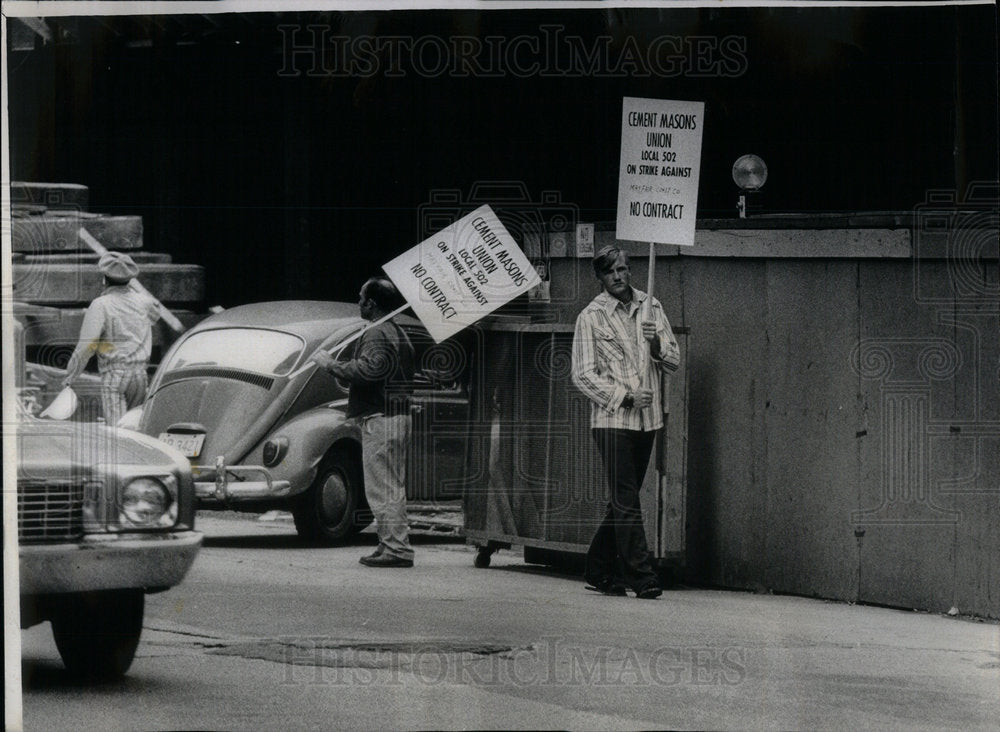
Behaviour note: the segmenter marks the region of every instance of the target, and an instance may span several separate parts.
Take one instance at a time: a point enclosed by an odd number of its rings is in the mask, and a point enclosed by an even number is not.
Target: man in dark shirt
[[[414,350],[406,334],[398,324],[391,319],[368,327],[359,340],[354,359],[339,363],[322,350],[312,358],[331,374],[349,383],[348,416],[357,419],[361,426],[365,494],[376,521],[379,545],[373,554],[360,558],[363,565],[378,567],[412,567],[414,553],[408,539],[408,524],[406,510],[406,454],[411,428],[409,406],[414,370]],[[362,318],[371,322],[380,320],[404,302],[395,286],[388,279],[375,277],[368,280],[361,289],[359,307]]]

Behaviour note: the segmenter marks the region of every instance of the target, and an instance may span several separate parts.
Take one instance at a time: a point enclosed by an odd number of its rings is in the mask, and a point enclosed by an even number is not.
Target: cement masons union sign
[[[704,103],[625,97],[623,101],[622,133],[616,239],[675,245],[693,245],[694,241],[702,136],[704,124]]]
[[[383,269],[400,291],[435,341],[439,343],[537,285],[541,280],[525,255],[490,207],[483,205],[384,265]]]

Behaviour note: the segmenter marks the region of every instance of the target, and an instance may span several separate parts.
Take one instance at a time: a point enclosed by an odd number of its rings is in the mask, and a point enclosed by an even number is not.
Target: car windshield
[[[245,328],[229,328],[203,331],[189,337],[162,366],[164,373],[183,368],[206,367],[233,368],[277,376],[286,375],[295,364],[303,349],[305,343],[298,336],[276,331]]]

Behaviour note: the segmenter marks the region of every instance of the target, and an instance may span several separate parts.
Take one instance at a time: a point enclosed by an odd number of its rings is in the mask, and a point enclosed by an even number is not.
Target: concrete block
[[[669,412],[665,417],[665,429],[661,431],[654,449],[653,463],[662,467],[661,485],[654,484],[651,493],[652,502],[643,504],[650,509],[645,511],[647,536],[651,543],[655,541],[654,554],[658,557],[678,556],[684,557],[687,547],[687,490],[689,359],[690,347],[688,333],[678,333],[676,337],[680,348],[681,364],[677,371],[666,380]],[[659,508],[658,514],[651,509],[658,504]],[[652,470],[647,475],[648,480],[653,474]]]
[[[87,211],[89,203],[89,188],[85,185],[66,183],[20,182],[10,183],[11,203],[14,207],[42,207],[49,210]]]
[[[998,235],[994,202],[993,209],[963,211],[953,210],[920,210],[914,222],[913,241],[915,262],[914,293],[919,303],[949,306],[952,302],[967,307],[981,305],[990,306],[996,303],[998,292],[996,279],[997,261],[1000,256],[1000,239]],[[945,278],[941,278],[932,259],[946,260],[949,275]]]
[[[37,264],[15,264],[13,268],[14,298],[24,302],[43,304],[87,304],[103,291],[103,278],[94,264]],[[138,279],[157,299],[166,304],[177,303],[198,303],[204,298],[204,269],[198,265],[150,263],[143,266]]]
[[[75,346],[85,312],[84,308],[48,308],[45,314],[15,314],[23,326],[23,336],[26,346],[62,349],[68,346],[70,350]],[[178,336],[162,320],[153,325],[154,346],[164,347],[170,345]],[[192,327],[208,315],[185,310],[173,309],[172,313],[178,318],[186,329]]]
[[[56,252],[91,251],[78,235],[81,225],[106,248],[116,250],[133,250],[142,248],[143,219],[139,216],[102,216],[52,215],[48,215],[14,218],[11,223],[12,251],[33,254]]]

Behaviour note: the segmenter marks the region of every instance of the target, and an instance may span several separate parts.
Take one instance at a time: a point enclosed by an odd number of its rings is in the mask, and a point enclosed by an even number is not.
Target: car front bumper
[[[161,589],[177,585],[188,572],[202,543],[202,533],[195,531],[179,531],[166,533],[86,535],[80,542],[56,544],[20,544],[19,549],[19,594],[33,595],[133,588]]]

